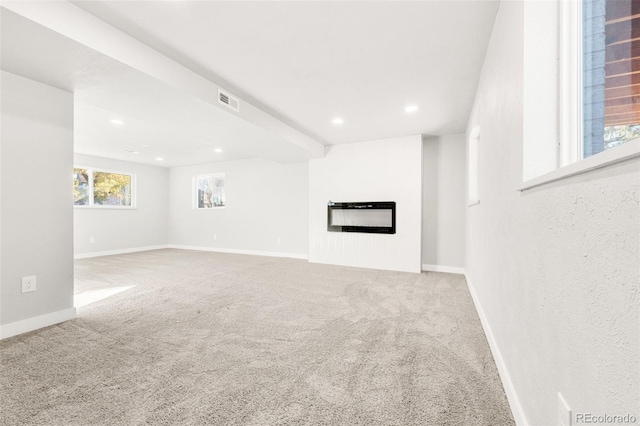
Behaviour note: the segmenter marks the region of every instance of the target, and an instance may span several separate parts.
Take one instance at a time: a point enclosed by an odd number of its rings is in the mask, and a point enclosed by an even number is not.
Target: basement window
[[[79,207],[114,208],[133,208],[135,204],[134,201],[134,174],[103,170],[92,168],[75,166],[73,174],[73,188],[74,206]]]
[[[622,162],[640,156],[640,0],[598,0],[560,1],[556,3],[544,2],[526,2],[531,14],[528,21],[533,23],[526,33],[532,41],[528,46],[529,52],[543,59],[528,79],[525,71],[525,80],[529,83],[530,111],[525,117],[525,127],[523,184],[519,187],[520,191]],[[537,9],[545,8],[546,15],[536,15],[547,23],[544,32],[535,27],[540,23],[532,21]],[[536,43],[535,36],[545,35],[545,43]],[[539,129],[546,129],[543,137],[538,137]],[[556,35],[549,36],[555,28],[561,29]],[[543,104],[558,108],[540,108]],[[542,121],[536,118],[544,114],[546,118]],[[553,76],[558,69],[560,76]],[[538,103],[536,97],[545,100]]]
[[[583,0],[582,5],[583,82],[583,136],[582,159],[618,146],[640,137],[640,0]]]
[[[223,208],[226,206],[225,187],[225,173],[218,173],[216,174],[210,174],[194,176],[194,209],[206,209]]]

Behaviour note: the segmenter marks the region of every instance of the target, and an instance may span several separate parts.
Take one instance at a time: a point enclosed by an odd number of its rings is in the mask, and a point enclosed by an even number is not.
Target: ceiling
[[[151,1],[72,1],[76,6],[125,33],[273,117],[285,125],[325,145],[338,144],[414,134],[443,135],[465,131],[485,53],[498,6],[498,1],[442,1],[323,2]],[[300,161],[310,157],[304,149],[261,127],[258,122],[247,121],[72,40],[21,18],[4,13],[2,19],[2,68],[76,93],[76,148],[84,153],[151,163],[156,156],[165,157],[165,167],[258,156],[284,162]],[[117,114],[126,124],[116,127],[108,121]],[[341,126],[331,123],[336,116],[345,119]],[[409,114],[403,109],[414,104],[418,110]],[[223,153],[212,153],[214,147],[222,148]],[[140,154],[125,153],[122,149],[135,150]]]
[[[74,152],[121,160],[171,167],[217,161],[226,161],[258,157],[285,163],[303,161],[309,158],[309,152],[233,114],[160,81],[75,41],[7,10],[3,10],[0,23],[2,30],[2,69],[70,92],[74,93]],[[124,124],[113,124],[110,120],[120,120]]]

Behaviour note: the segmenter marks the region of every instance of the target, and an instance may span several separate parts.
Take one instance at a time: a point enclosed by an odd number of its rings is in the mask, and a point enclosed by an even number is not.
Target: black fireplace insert
[[[328,202],[327,230],[333,232],[353,232],[366,233],[395,234],[396,230],[396,202]]]

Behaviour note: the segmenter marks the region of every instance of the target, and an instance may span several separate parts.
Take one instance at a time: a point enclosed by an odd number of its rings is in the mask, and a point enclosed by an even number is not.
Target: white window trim
[[[559,77],[558,94],[559,102],[558,115],[560,148],[559,153],[558,164],[562,167],[575,163],[583,159],[583,110],[582,105],[583,99],[583,83],[582,70],[583,66],[582,29],[582,1],[558,1],[560,26],[559,31]]]
[[[640,157],[640,138],[625,143],[583,159],[583,144],[582,71],[583,52],[582,45],[582,1],[577,1],[558,1],[559,25],[559,36],[558,51],[559,55],[558,68],[559,77],[558,94],[559,101],[558,110],[558,133],[559,141],[558,160],[559,168],[523,182],[516,190],[525,191],[542,185],[610,166]]]
[[[479,172],[478,168],[479,166],[480,132],[480,126],[474,126],[469,134],[468,143],[468,158],[467,171],[468,179],[467,186],[468,184],[467,193],[467,206],[470,207],[480,203],[479,196]]]
[[[609,149],[540,176],[522,183],[517,191],[523,191],[549,183],[564,179],[623,162],[640,157],[640,137],[618,146]]]
[[[198,178],[203,177],[208,177],[223,176],[225,180],[225,187],[226,185],[226,174],[223,172],[216,173],[206,173],[202,174],[194,175],[192,179],[192,209],[198,211],[224,210],[227,206],[225,197],[225,206],[216,206],[208,208],[204,208],[198,207],[198,195],[197,197],[198,190],[197,186]]]
[[[87,166],[79,165],[74,165],[74,169],[86,169],[89,173],[89,205],[75,205],[72,207],[79,209],[97,209],[120,210],[137,210],[136,174],[134,173],[108,169]],[[131,177],[131,206],[107,205],[98,205],[94,204],[93,174],[95,171],[99,172],[126,175]]]

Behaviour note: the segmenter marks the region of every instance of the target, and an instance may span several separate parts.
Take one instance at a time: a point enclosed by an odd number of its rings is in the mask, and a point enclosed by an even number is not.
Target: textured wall
[[[169,169],[79,154],[74,155],[74,165],[99,168],[112,171],[135,173],[136,201],[136,209],[82,208],[74,208],[74,253],[78,255],[98,252],[163,245],[168,243],[168,203]],[[90,237],[95,237],[95,243],[90,243]]]
[[[420,272],[421,266],[422,159],[422,141],[420,135],[332,146],[324,158],[309,161],[309,260],[313,262],[412,272]],[[396,235],[356,233],[327,232],[327,204],[329,200],[336,202],[361,201],[396,201]]]
[[[249,160],[213,163],[170,169],[169,243],[174,245],[262,252],[306,257],[308,250],[308,163],[281,164],[267,160]],[[226,208],[198,210],[193,208],[193,179],[194,175],[225,172]]]
[[[465,252],[466,180],[465,134],[460,134],[435,137],[425,137],[423,141],[423,189],[422,244],[422,263],[425,265],[456,268],[463,268]]]
[[[2,93],[1,104],[2,116],[1,139],[2,143],[1,178],[2,207],[1,214],[2,237],[0,251],[2,262],[0,297],[0,325],[5,325],[35,317],[67,311],[70,316],[73,312],[73,252],[72,207],[73,203],[71,174],[73,153],[73,94],[2,71],[1,76]],[[37,291],[21,294],[21,277],[37,275]]]
[[[480,204],[468,209],[466,269],[470,285],[475,289],[528,421],[533,425],[558,424],[556,392],[562,393],[574,413],[615,414],[631,413],[639,417],[640,373],[640,341],[639,245],[640,223],[639,217],[640,167],[637,159],[563,180],[521,193],[516,190],[523,177],[523,5],[519,2],[502,2],[497,18],[469,126],[481,125],[479,170]]]

